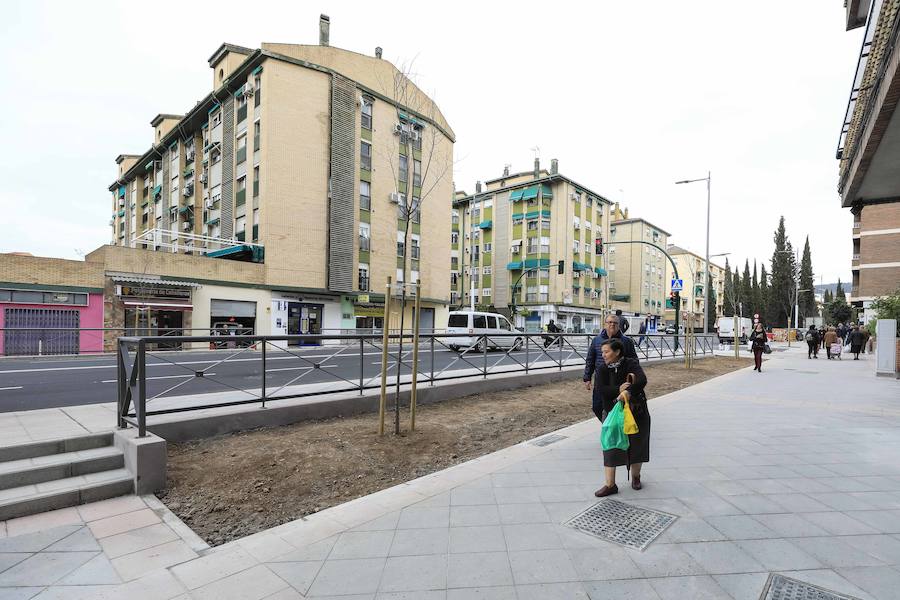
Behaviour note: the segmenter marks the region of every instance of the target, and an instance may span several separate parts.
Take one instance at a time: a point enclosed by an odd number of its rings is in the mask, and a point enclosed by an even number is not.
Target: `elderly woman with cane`
[[[626,466],[630,471],[633,490],[642,489],[641,476],[642,463],[649,462],[650,420],[644,392],[647,380],[637,358],[626,356],[626,347],[621,338],[614,337],[600,341],[600,351],[595,350],[597,345],[592,343],[588,353],[583,378],[587,390],[592,392],[592,410],[601,423],[613,408],[616,402],[625,402],[626,397],[638,428],[638,433],[628,435],[629,446],[627,450],[614,448],[602,451],[605,470],[605,485],[594,493],[596,497],[603,497],[619,493],[615,480],[616,466]]]

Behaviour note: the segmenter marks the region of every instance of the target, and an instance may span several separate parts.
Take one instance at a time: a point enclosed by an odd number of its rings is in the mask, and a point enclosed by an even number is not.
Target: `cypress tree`
[[[794,261],[791,251],[791,246],[786,235],[784,218],[782,215],[774,235],[775,248],[771,261],[770,300],[771,305],[770,324],[774,326],[790,326],[789,319],[791,313],[792,299],[795,284],[794,277]]]
[[[804,247],[800,268],[800,275],[799,285],[801,290],[809,290],[800,294],[798,300],[801,318],[805,319],[806,316],[813,316],[817,314],[814,286],[814,275],[812,267],[811,254],[808,236],[807,236]]]
[[[751,315],[757,312],[756,307],[754,304],[754,298],[752,285],[752,281],[749,268],[749,259],[745,259],[745,265],[741,281],[742,291],[743,307],[745,315]]]
[[[761,264],[761,269],[759,285],[759,310],[757,311],[760,315],[760,319],[765,324],[770,323],[770,291],[767,272],[764,264]]]
[[[735,304],[734,295],[733,280],[730,265],[726,256],[726,258],[724,288],[724,295],[723,302],[725,311],[730,312],[733,316],[735,313]]]
[[[835,299],[839,298],[846,301],[846,297],[841,280],[839,277],[834,295]]]

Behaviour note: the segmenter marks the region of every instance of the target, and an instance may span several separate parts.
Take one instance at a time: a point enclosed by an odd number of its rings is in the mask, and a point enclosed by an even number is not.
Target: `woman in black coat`
[[[603,421],[619,399],[622,393],[627,390],[630,395],[629,404],[639,431],[629,436],[629,450],[612,449],[603,451],[605,474],[605,485],[595,492],[595,496],[602,497],[618,493],[615,476],[617,466],[627,466],[631,471],[633,490],[641,489],[641,468],[643,463],[649,462],[650,420],[644,389],[648,380],[637,359],[624,356],[624,346],[621,340],[613,338],[601,344],[601,357],[595,352],[589,351],[583,377],[587,389],[592,391],[592,409],[597,418]]]
[[[757,322],[752,332],[749,337],[749,341],[750,341],[755,363],[754,370],[761,372],[762,360],[762,355],[765,349],[768,339],[763,326],[761,322]]]

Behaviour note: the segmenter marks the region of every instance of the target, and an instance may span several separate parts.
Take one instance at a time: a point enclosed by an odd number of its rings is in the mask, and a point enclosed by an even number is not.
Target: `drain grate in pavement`
[[[552,434],[537,439],[531,442],[534,446],[546,446],[568,438],[566,436],[558,434]]]
[[[836,592],[778,574],[770,574],[769,578],[759,600],[859,600],[855,597]]]
[[[569,520],[565,524],[595,537],[638,550],[644,550],[670,525],[677,519],[676,515],[632,505],[606,498]]]

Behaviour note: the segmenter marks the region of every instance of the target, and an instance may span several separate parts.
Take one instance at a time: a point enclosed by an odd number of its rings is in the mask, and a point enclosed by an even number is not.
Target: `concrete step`
[[[0,446],[0,463],[50,455],[74,452],[109,446],[113,445],[113,432],[89,434],[84,435],[8,446]]]
[[[112,445],[98,448],[40,456],[11,461],[0,462],[0,490],[37,484],[105,471],[122,468],[124,464],[124,454]]]
[[[0,490],[0,521],[41,512],[83,504],[133,493],[133,477],[125,468],[119,468],[45,482]]]

